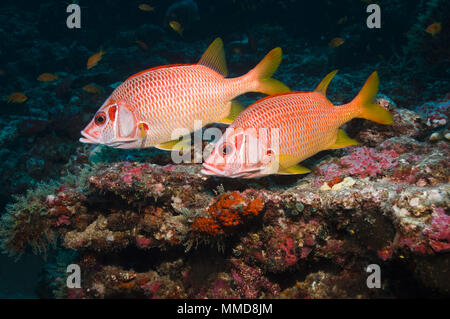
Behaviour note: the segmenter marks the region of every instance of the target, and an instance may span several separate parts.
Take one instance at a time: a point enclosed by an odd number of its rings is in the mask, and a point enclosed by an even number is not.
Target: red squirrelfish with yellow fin
[[[112,147],[123,148],[143,148],[155,146],[164,149],[172,149],[176,142],[171,141],[174,129],[188,129],[191,133],[195,127],[194,122],[199,119],[203,126],[215,122],[231,123],[233,119],[230,115],[236,115],[241,110],[238,104],[232,101],[236,97],[247,92],[260,92],[271,95],[290,91],[288,87],[271,77],[278,67],[282,58],[281,48],[276,48],[269,52],[263,60],[253,69],[245,75],[235,78],[226,78],[227,72],[222,40],[218,37],[208,48],[198,63],[191,65],[171,65],[154,68],[140,72],[130,77],[113,91],[111,95],[104,103],[87,126],[81,133],[84,137],[79,140],[84,143],[104,144]]]
[[[358,144],[352,139],[339,127],[354,118],[362,118],[383,124],[393,124],[393,118],[390,112],[379,105],[372,103],[378,91],[379,81],[378,75],[375,71],[368,79],[358,95],[350,103],[339,106],[333,105],[326,97],[326,89],[331,80],[338,71],[334,71],[325,77],[313,92],[293,92],[267,97],[258,101],[239,114],[221,138],[215,145],[213,151],[203,164],[202,174],[238,178],[253,178],[273,174],[300,174],[309,172],[310,170],[297,164],[323,150],[340,148]]]

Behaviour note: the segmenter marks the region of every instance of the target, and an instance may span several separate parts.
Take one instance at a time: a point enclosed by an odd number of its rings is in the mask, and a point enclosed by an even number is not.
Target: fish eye
[[[94,121],[96,125],[100,126],[104,125],[104,124],[106,121],[106,116],[104,112],[102,112],[100,113],[95,116],[95,120]]]
[[[233,146],[225,143],[221,145],[219,149],[219,153],[223,156],[225,156],[230,155],[233,151]]]

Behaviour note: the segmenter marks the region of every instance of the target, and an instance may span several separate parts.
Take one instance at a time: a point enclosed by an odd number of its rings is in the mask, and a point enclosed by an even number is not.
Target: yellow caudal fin
[[[274,74],[282,60],[282,50],[279,46],[269,52],[259,63],[254,69],[249,72],[249,74],[256,75],[257,81],[257,91],[265,94],[272,95],[282,93],[290,92],[290,89],[286,85],[281,82],[277,80],[272,78],[273,73]]]
[[[336,149],[345,147],[353,145],[358,145],[358,143],[356,140],[352,139],[348,136],[344,130],[340,129],[338,131],[337,138],[334,144],[333,144],[328,148],[331,149]]]
[[[378,91],[379,84],[379,80],[378,73],[374,71],[368,79],[359,93],[350,104],[355,105],[361,109],[361,113],[358,117],[373,121],[382,124],[393,124],[393,117],[391,113],[387,110],[381,106],[377,104],[373,104],[374,99]]]
[[[314,91],[323,94],[325,97],[326,95],[327,87],[333,78],[338,72],[338,70],[334,70],[324,77],[322,81],[318,84]]]
[[[217,122],[218,123],[227,124],[231,124],[234,120],[244,109],[244,108],[239,102],[234,100],[230,102],[230,109],[228,115],[224,118]]]
[[[221,38],[216,38],[210,45],[204,53],[200,60],[199,60],[198,64],[203,65],[210,68],[226,77],[228,73],[227,69],[224,49],[223,42]]]

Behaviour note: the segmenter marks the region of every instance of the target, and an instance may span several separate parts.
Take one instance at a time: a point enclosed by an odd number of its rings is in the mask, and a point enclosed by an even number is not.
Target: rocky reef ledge
[[[364,144],[330,152],[313,163],[313,173],[305,176],[271,177],[248,181],[206,177],[200,174],[198,165],[160,165],[127,161],[93,164],[74,160],[69,174],[56,181],[40,185],[10,205],[3,216],[0,231],[2,250],[17,257],[30,247],[37,253],[50,256],[42,281],[46,296],[78,298],[138,297],[165,298],[370,298],[410,296],[409,287],[418,287],[430,296],[450,296],[450,264],[449,165],[450,152],[447,140],[433,141],[419,136],[426,130],[426,121],[412,111],[397,108],[394,112],[397,119],[394,127],[390,129],[367,122],[359,125],[358,133],[352,134]],[[83,284],[81,289],[69,289],[65,287],[66,266],[70,263],[80,264]],[[381,267],[382,288],[368,289],[366,267],[375,263]]]

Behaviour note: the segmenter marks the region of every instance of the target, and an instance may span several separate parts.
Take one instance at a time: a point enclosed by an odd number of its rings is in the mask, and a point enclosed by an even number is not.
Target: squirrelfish
[[[200,119],[202,126],[215,122],[231,123],[232,119],[228,115],[239,113],[239,107],[232,100],[236,97],[247,92],[261,92],[267,94],[275,94],[289,91],[288,87],[271,77],[281,62],[282,52],[280,48],[276,48],[269,52],[263,60],[253,69],[245,75],[235,78],[224,78],[227,74],[222,40],[218,37],[208,48],[198,63],[190,65],[169,65],[154,68],[140,72],[132,76],[116,88],[100,108],[91,121],[81,133],[84,137],[79,140],[84,143],[104,144],[112,147],[123,148],[143,148],[155,146],[165,149],[171,149],[173,130],[180,128],[192,132],[196,127],[195,121]]]
[[[202,174],[238,178],[253,178],[273,174],[297,174],[306,173],[310,170],[297,164],[322,150],[339,148],[358,144],[355,140],[351,138],[339,127],[354,118],[362,118],[383,124],[390,124],[394,121],[391,113],[378,104],[372,104],[378,90],[379,82],[378,74],[374,72],[368,79],[358,95],[350,103],[339,106],[333,105],[326,97],[326,90],[329,83],[338,71],[334,71],[323,79],[313,92],[293,92],[267,97],[256,102],[240,113],[215,145],[212,152],[203,164]]]

